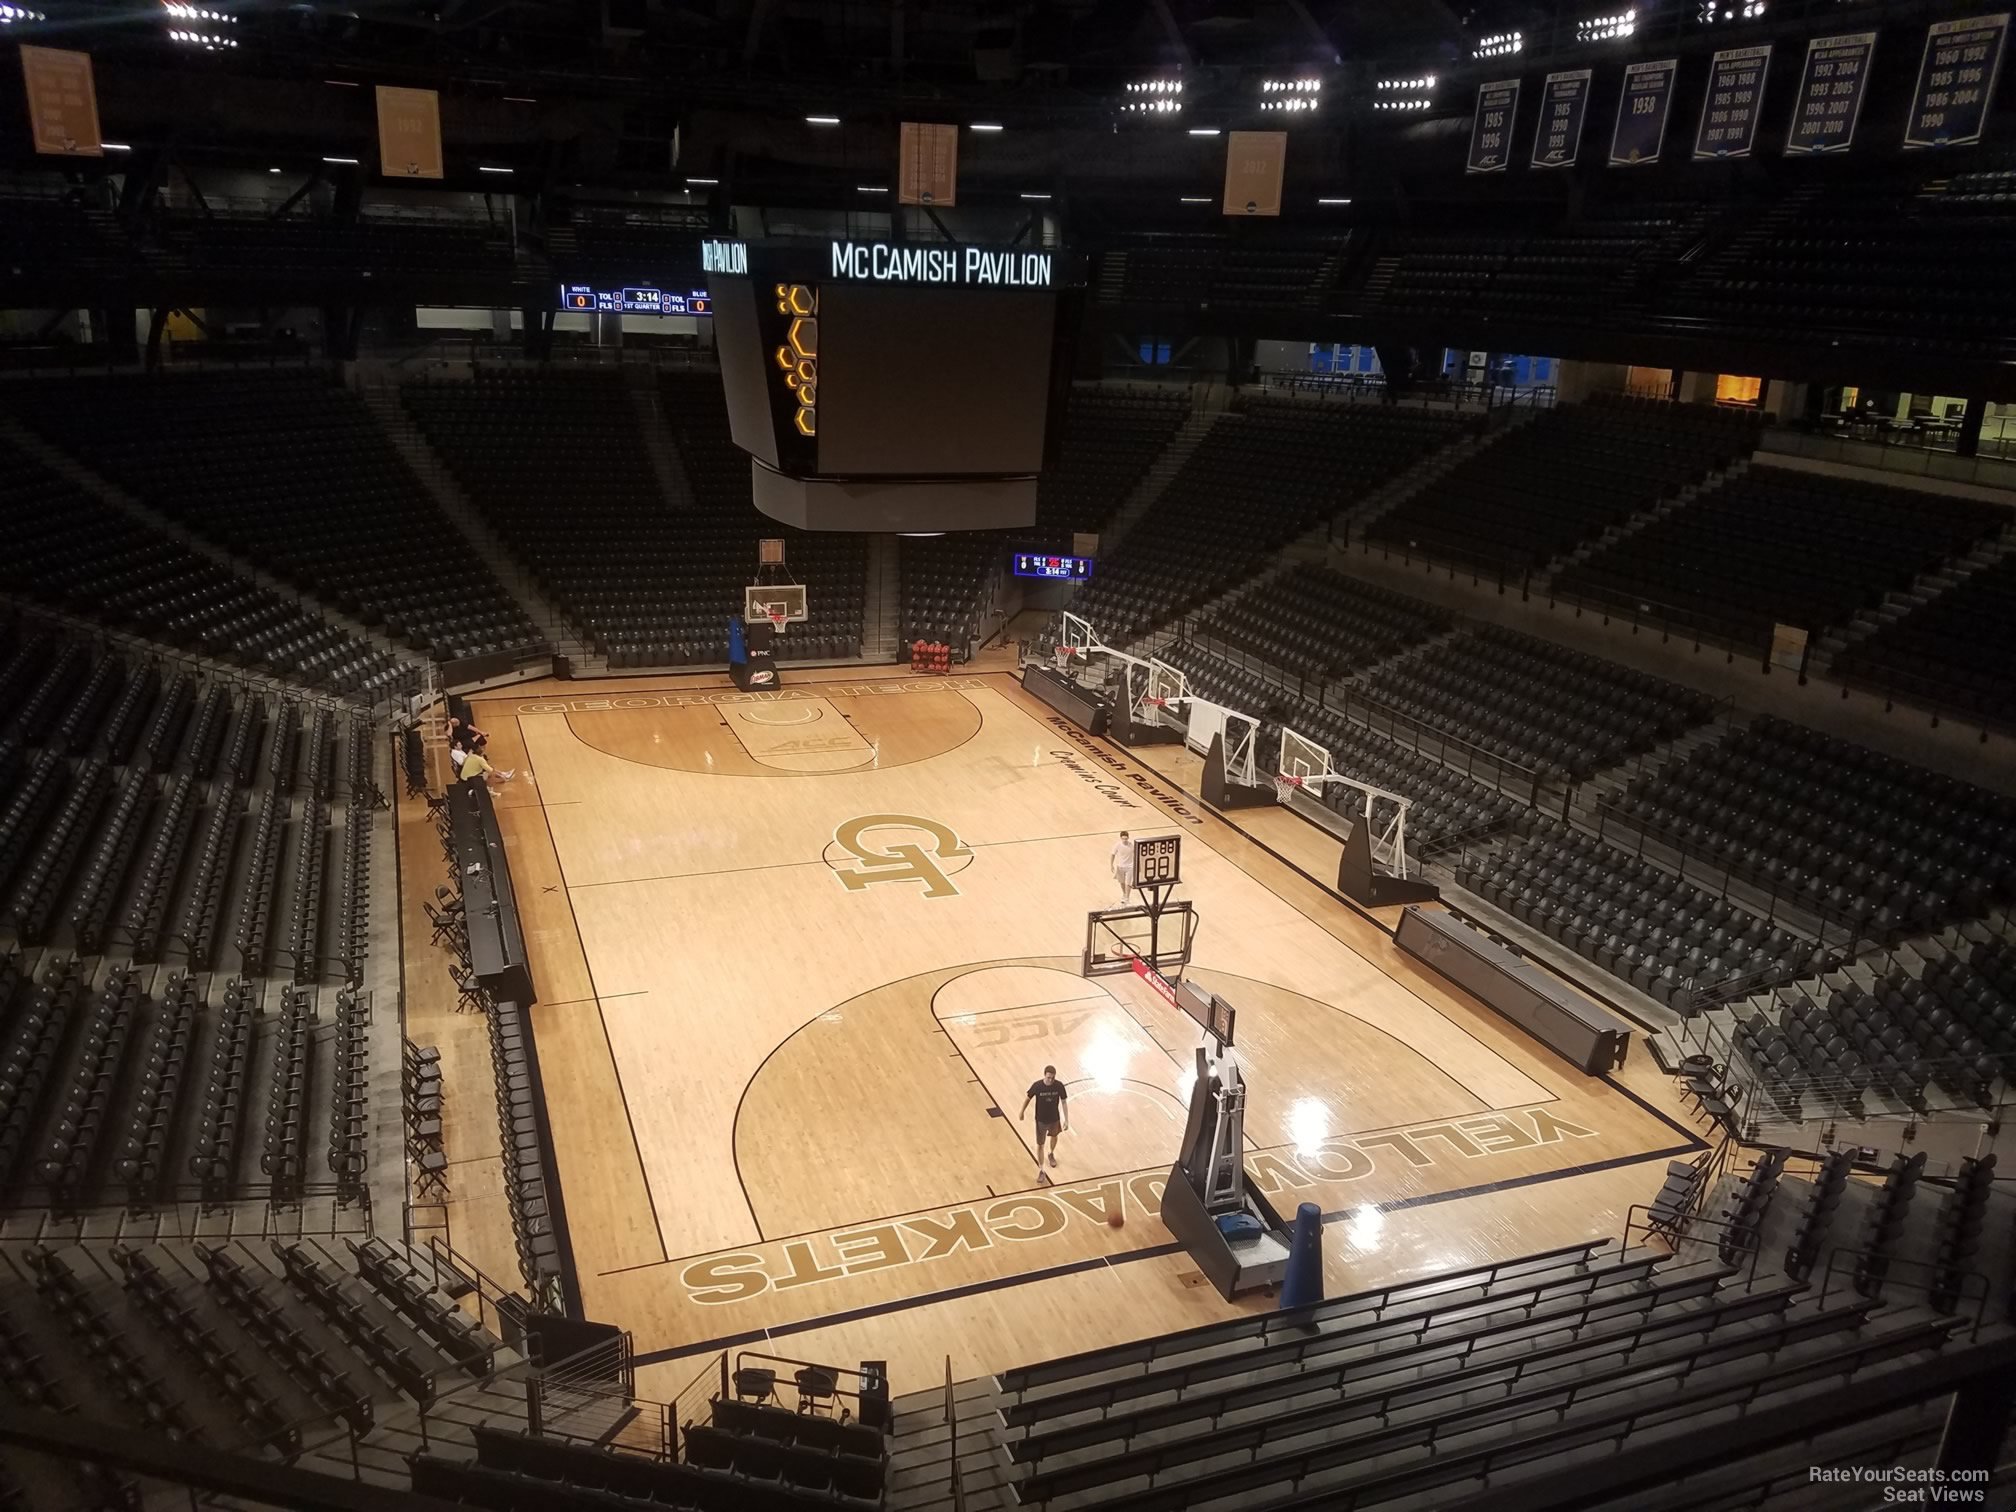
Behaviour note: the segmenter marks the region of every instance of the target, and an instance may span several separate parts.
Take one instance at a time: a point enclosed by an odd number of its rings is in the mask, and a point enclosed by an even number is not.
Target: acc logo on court
[[[883,882],[922,882],[926,899],[959,895],[947,869],[957,871],[972,863],[973,853],[948,826],[928,818],[899,814],[876,814],[853,818],[842,823],[834,832],[834,843],[844,855],[833,868],[843,886],[855,892]],[[879,843],[870,839],[871,831],[908,831],[926,841],[892,836]]]

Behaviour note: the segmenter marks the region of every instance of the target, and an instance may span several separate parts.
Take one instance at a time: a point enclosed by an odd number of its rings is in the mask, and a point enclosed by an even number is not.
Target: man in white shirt
[[[1123,830],[1120,834],[1111,854],[1111,869],[1120,891],[1121,902],[1125,904],[1131,900],[1134,877],[1134,849],[1129,833]]]

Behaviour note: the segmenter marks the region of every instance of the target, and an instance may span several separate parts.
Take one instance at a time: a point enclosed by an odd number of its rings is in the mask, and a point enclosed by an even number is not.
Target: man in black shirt
[[[1057,1164],[1055,1149],[1059,1134],[1068,1129],[1068,1088],[1057,1078],[1055,1066],[1044,1066],[1042,1079],[1032,1084],[1028,1091],[1020,1116],[1026,1118],[1032,1101],[1036,1108],[1036,1148],[1038,1185],[1049,1180],[1043,1169],[1046,1139],[1049,1145],[1048,1164],[1054,1168]]]

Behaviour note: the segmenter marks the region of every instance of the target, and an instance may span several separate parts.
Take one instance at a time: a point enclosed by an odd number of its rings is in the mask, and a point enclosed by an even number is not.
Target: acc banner
[[[35,153],[103,157],[90,54],[22,44],[20,51]]]
[[[1677,67],[1676,59],[1631,64],[1626,69],[1609,158],[1609,166],[1627,166],[1656,162],[1661,154]]]
[[[944,124],[902,122],[899,135],[899,204],[927,206],[956,206],[958,127]]]
[[[434,90],[377,85],[376,96],[382,176],[389,178],[423,178],[439,180],[444,177],[438,93]]]
[[[1771,46],[1720,51],[1714,55],[1693,153],[1695,160],[1749,157],[1752,150],[1761,111]]]
[[[1793,116],[1785,148],[1786,155],[1807,155],[1846,151],[1851,144],[1865,95],[1865,87],[1877,34],[1868,32],[1810,40],[1806,55]]]
[[[2010,22],[2010,12],[1940,23],[1930,26],[1904,140],[1905,148],[1927,148],[1973,144],[1981,140],[1988,106],[1999,76]]]
[[[1466,171],[1473,173],[1504,171],[1509,161],[1509,152],[1521,81],[1513,79],[1480,84],[1477,93],[1475,114]]]
[[[1535,136],[1531,166],[1544,168],[1572,166],[1576,160],[1583,128],[1592,70],[1548,74],[1544,83],[1540,117]]]

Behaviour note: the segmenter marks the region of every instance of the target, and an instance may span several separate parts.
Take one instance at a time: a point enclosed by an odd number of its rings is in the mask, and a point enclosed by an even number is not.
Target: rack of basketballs
[[[911,643],[911,663],[914,672],[933,674],[949,674],[952,662],[952,647],[944,642],[920,640]]]

